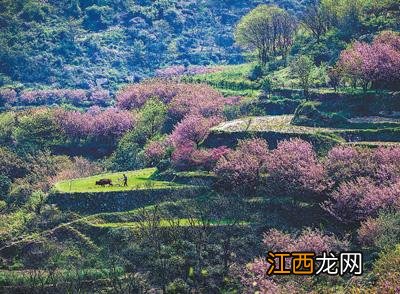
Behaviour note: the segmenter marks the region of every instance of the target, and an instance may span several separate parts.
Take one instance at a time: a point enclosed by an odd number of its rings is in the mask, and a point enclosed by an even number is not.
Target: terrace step
[[[345,145],[353,146],[366,147],[370,147],[374,148],[381,147],[398,147],[400,146],[400,142],[391,142],[373,141],[360,141],[358,142],[346,142]]]

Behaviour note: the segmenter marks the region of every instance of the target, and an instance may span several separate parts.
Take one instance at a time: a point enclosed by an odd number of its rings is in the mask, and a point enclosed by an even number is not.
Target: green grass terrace
[[[94,192],[128,191],[135,190],[179,188],[186,186],[184,185],[172,182],[153,179],[156,172],[156,168],[148,168],[140,170],[123,172],[101,174],[89,177],[62,181],[55,184],[54,188],[55,192],[65,193]],[[107,186],[103,187],[95,184],[99,179],[111,179],[113,186]],[[124,172],[128,179],[128,187],[123,187],[123,176]]]

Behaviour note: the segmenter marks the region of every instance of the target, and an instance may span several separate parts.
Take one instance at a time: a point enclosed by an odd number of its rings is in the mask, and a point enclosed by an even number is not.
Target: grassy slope
[[[245,64],[226,66],[221,66],[222,70],[211,73],[185,77],[182,79],[187,82],[198,83],[204,83],[208,84],[212,86],[218,90],[225,96],[243,96],[252,99],[256,98],[260,93],[259,89],[260,85],[257,82],[251,81],[248,78],[249,73],[253,65],[252,63],[245,63]]]
[[[298,134],[324,132],[334,132],[338,130],[334,128],[328,128],[312,127],[292,125],[291,120],[293,119],[293,115],[281,115],[277,116],[270,116],[250,117],[242,118],[231,121],[225,122],[211,129],[215,131],[230,132],[238,132],[247,131],[256,132],[269,131],[283,133],[291,133]]]
[[[217,221],[210,220],[204,221],[198,219],[176,218],[170,219],[162,219],[158,221],[158,227],[165,228],[175,227],[204,226],[222,226],[226,225],[235,224],[231,220]],[[104,228],[132,228],[137,229],[143,227],[152,226],[155,224],[152,222],[123,222],[121,223],[115,222],[113,223],[108,223],[94,224],[94,226]],[[244,222],[240,222],[239,225],[246,225],[249,223]]]
[[[55,184],[54,189],[59,192],[98,192],[134,190],[154,188],[163,189],[161,188],[182,187],[183,185],[171,182],[154,180],[153,181],[152,177],[156,171],[155,167],[139,170],[125,172],[128,178],[128,187],[122,187],[122,177],[124,172],[102,174],[86,178],[83,178],[60,182]],[[96,181],[104,178],[111,179],[114,185],[115,186],[109,186],[103,187],[94,185]]]

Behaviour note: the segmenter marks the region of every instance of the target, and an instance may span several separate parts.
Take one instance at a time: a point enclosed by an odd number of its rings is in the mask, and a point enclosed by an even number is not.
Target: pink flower
[[[254,190],[259,184],[261,179],[260,175],[267,159],[269,153],[266,141],[259,139],[255,139],[251,140],[247,140],[239,142],[237,149],[229,152],[218,161],[214,171],[218,178],[218,184],[225,190],[231,189],[238,192],[241,191],[248,193]]]
[[[200,115],[196,114],[197,115],[190,115],[186,117],[180,122],[176,125],[174,130],[171,135],[170,138],[174,146],[185,145],[193,143],[197,146],[200,143],[209,135],[210,128],[218,124],[222,121],[221,117],[214,117],[206,118]]]
[[[134,118],[130,112],[113,108],[108,108],[104,111],[97,107],[92,107],[87,112],[83,113],[76,111],[70,111],[58,110],[55,115],[57,121],[63,131],[69,136],[74,139],[77,139],[85,137],[102,138],[106,140],[120,137],[134,126]]]
[[[397,83],[400,77],[400,36],[393,32],[385,32],[375,38],[372,44],[356,42],[349,48],[342,52],[338,62],[338,67],[342,73],[354,79],[362,81],[364,87],[366,88],[370,82],[375,83],[394,85]]]
[[[323,166],[318,162],[316,154],[311,144],[305,141],[298,139],[293,139],[286,141],[279,142],[277,149],[273,150],[268,158],[266,165],[267,171],[271,179],[276,185],[276,189],[280,189],[282,193],[292,192],[305,193],[309,192],[316,193],[320,193],[325,190],[326,186],[325,179],[325,174]]]

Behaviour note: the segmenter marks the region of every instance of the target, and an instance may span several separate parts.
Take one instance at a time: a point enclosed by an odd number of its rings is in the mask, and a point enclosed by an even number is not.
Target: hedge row
[[[330,94],[322,94],[311,101],[304,102],[297,108],[293,122],[298,125],[313,125],[329,127],[330,126],[334,127],[365,128],[375,128],[374,124],[351,124],[347,122],[347,118],[369,116],[380,116],[397,117],[400,112],[400,93],[385,94],[367,94],[363,96],[358,95]],[[396,123],[387,123],[385,124],[378,124],[382,127],[395,127]],[[331,99],[325,98],[332,96]]]
[[[123,191],[71,193],[51,193],[47,199],[47,203],[56,205],[61,209],[76,212],[87,215],[104,212],[117,212],[130,210],[154,204],[163,201],[194,197],[203,193],[208,189],[205,187],[186,187],[182,188],[154,189]]]
[[[256,138],[261,138],[266,140],[270,148],[272,149],[276,148],[279,141],[286,140],[293,138],[300,138],[313,144],[318,153],[324,154],[334,146],[343,142],[340,137],[330,133],[317,133],[313,134],[307,133],[302,134],[294,133],[284,133],[268,131],[260,132],[252,132],[246,131],[234,132],[212,131],[203,144],[207,147],[216,148],[214,147],[225,146],[232,148],[236,146],[239,140],[242,140]]]
[[[377,129],[369,129],[351,130],[347,130],[340,132],[336,133],[343,138],[348,142],[373,141],[390,142],[400,142],[400,127],[395,128]]]

